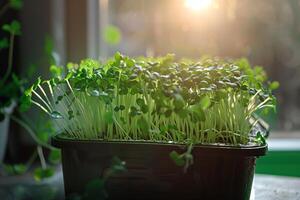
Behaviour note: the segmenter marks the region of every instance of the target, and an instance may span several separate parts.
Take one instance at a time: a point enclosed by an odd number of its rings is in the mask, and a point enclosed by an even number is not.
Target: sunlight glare
[[[213,1],[214,0],[185,0],[185,6],[190,9],[197,11],[202,10],[206,8],[207,8],[212,5]]]

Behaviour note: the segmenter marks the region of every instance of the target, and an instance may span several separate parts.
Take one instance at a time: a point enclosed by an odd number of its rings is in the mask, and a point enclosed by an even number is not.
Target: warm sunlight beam
[[[185,0],[185,6],[190,9],[197,11],[203,10],[203,9],[207,8],[212,5],[213,1],[214,0]]]

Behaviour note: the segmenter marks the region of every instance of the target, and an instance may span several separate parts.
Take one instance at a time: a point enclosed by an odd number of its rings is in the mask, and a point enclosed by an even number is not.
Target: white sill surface
[[[275,176],[271,175],[267,175],[255,174],[253,186],[252,188],[250,200],[300,200],[300,190],[299,192],[300,184],[300,178],[294,177]]]
[[[269,138],[271,139],[267,139],[268,146],[268,150],[273,151],[300,151],[300,138]]]

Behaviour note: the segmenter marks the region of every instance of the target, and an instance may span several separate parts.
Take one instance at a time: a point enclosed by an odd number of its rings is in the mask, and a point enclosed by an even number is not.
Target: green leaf
[[[127,68],[128,67],[133,67],[135,65],[135,61],[132,59],[128,58],[126,61]]]
[[[10,47],[9,46],[9,42],[7,38],[2,38],[0,41],[0,50],[3,49]]]
[[[60,163],[61,157],[61,151],[56,149],[55,150],[51,150],[51,151],[48,158],[49,162],[53,164],[57,164]]]
[[[206,119],[205,113],[200,104],[195,105],[191,106],[189,110],[190,110],[192,117],[192,119],[194,122],[205,121]]]
[[[54,170],[51,168],[41,169],[43,168],[36,168],[34,171],[34,179],[39,182],[40,181],[47,178],[52,177],[54,174]]]
[[[32,95],[33,88],[34,86],[33,85],[24,91],[24,95],[29,96],[31,97]]]
[[[200,105],[203,110],[206,110],[211,104],[210,98],[208,96],[204,96],[200,101]]]
[[[37,136],[39,140],[45,143],[49,142],[48,141],[50,136],[49,136],[48,132],[44,131],[39,131],[38,133],[37,131]]]
[[[24,94],[21,96],[20,101],[19,109],[21,112],[25,112],[25,111],[29,110],[29,109],[31,106],[32,105],[31,100],[31,93],[30,89],[28,90],[26,90]]]
[[[9,0],[10,7],[14,9],[19,10],[23,7],[23,1],[21,0]]]
[[[2,165],[4,166],[4,170],[7,174],[12,175],[20,175],[24,174],[27,170],[27,166],[23,164],[12,164],[14,165],[7,164]]]
[[[108,25],[108,26],[104,28],[103,38],[106,43],[110,45],[116,45],[120,43],[121,39],[121,33],[118,27],[112,25]]]
[[[61,66],[51,65],[49,69],[52,75],[52,77],[60,77],[61,76],[63,72],[63,68]]]
[[[10,33],[11,32],[11,28],[9,24],[5,24],[2,26],[2,30],[6,31]]]
[[[278,81],[273,81],[269,86],[270,90],[274,90],[278,89],[280,85]]]
[[[33,83],[32,90],[36,90],[37,87],[39,87],[37,86],[41,84],[41,77],[38,77],[38,78],[34,84]]]
[[[172,160],[173,160],[176,165],[181,167],[185,165],[185,161],[183,157],[184,156],[182,156],[175,151],[172,151],[169,155]]]
[[[21,35],[21,26],[19,22],[20,21],[13,20],[15,21],[13,21],[9,24],[4,24],[2,27],[3,30],[10,33],[10,34],[15,35]]]
[[[114,156],[112,160],[112,162],[111,167],[110,167],[113,172],[113,173],[117,173],[124,172],[127,170],[126,167],[126,162],[121,160],[119,157],[115,156]]]
[[[258,132],[256,136],[256,140],[259,144],[264,145],[266,145],[266,141],[265,137],[260,133],[262,132]]]
[[[16,174],[21,175],[19,174],[24,174],[25,173],[27,169],[26,165],[22,164],[16,164],[18,165],[14,165],[14,170]]]
[[[122,55],[120,52],[116,52],[114,56],[115,60],[119,63],[121,60],[123,56]]]

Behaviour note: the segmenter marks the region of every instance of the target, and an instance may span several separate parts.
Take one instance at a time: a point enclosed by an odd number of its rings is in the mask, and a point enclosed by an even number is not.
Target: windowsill
[[[268,140],[268,144],[269,150],[274,151],[299,151],[300,149],[300,131],[277,131],[275,132],[271,132]]]

